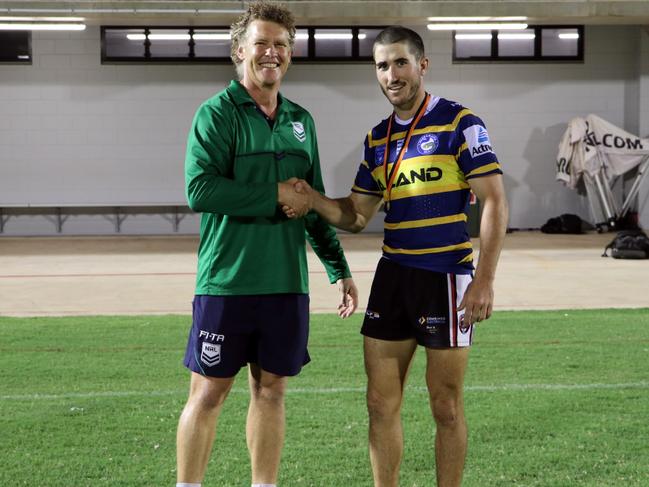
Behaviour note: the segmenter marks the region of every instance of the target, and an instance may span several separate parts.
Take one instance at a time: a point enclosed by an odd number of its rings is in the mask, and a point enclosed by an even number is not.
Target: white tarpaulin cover
[[[574,118],[568,123],[568,127],[561,140],[557,160],[557,172],[556,179],[562,182],[572,189],[576,188],[584,172],[594,177],[603,171],[608,179],[624,174],[637,166],[644,161],[649,154],[649,138],[642,139],[615,126],[596,115],[591,114],[584,118]]]

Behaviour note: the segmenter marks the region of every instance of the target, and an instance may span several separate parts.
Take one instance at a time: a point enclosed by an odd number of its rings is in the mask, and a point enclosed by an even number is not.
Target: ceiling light
[[[498,39],[507,40],[531,40],[535,39],[535,34],[533,33],[500,33],[502,34],[498,34]]]
[[[107,13],[127,13],[131,14],[135,13],[135,9],[127,9],[121,8],[123,9],[117,8],[113,9],[107,8],[99,8],[95,9],[89,8],[75,8],[74,11],[76,13],[96,13],[100,14]]]
[[[193,36],[194,40],[230,40],[231,38],[229,33],[214,33],[212,34],[194,34]]]
[[[561,33],[557,36],[561,39],[579,39],[579,33]]]
[[[491,40],[492,38],[492,34],[490,33],[486,33],[484,34],[457,34],[455,35],[455,39],[460,40]]]
[[[190,35],[188,34],[149,34],[149,40],[190,40]],[[212,34],[193,34],[193,40],[230,40],[230,33],[214,33]],[[145,34],[127,34],[127,39],[134,41],[142,41],[146,39]]]
[[[529,26],[524,23],[433,23],[427,25],[428,30],[434,31],[457,30],[524,30]]]
[[[1,16],[0,21],[4,21],[27,22],[82,22],[86,19],[82,17],[21,17],[5,16]]]
[[[317,33],[313,36],[318,40],[351,40],[354,36],[350,33]]]
[[[52,23],[48,24],[38,23],[0,23],[0,30],[9,30],[13,31],[18,30],[33,30],[31,31],[40,30],[65,31],[81,31],[86,29],[86,24],[66,24]]]
[[[526,21],[528,17],[522,16],[495,17],[482,16],[484,17],[428,17],[427,20],[431,22],[470,22],[493,21]]]

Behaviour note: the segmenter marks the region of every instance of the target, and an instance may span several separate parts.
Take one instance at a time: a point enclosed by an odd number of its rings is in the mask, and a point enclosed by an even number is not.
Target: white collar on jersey
[[[431,95],[428,105],[425,110],[424,115],[428,114],[436,105],[439,101],[441,97]],[[414,117],[404,120],[400,119],[396,114],[394,118],[396,123],[400,125],[409,125],[412,121]]]

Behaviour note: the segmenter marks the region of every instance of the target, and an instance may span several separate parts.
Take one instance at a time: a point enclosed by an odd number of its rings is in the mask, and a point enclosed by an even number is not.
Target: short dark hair
[[[385,45],[404,42],[408,45],[410,53],[414,55],[417,61],[421,60],[425,56],[424,44],[421,36],[414,31],[405,27],[396,25],[383,29],[376,37],[373,46],[373,52],[378,44]]]
[[[255,20],[270,21],[277,23],[286,29],[289,35],[289,45],[292,51],[294,44],[296,30],[294,16],[285,6],[264,1],[257,1],[250,4],[242,15],[232,23],[230,28],[231,40],[231,59],[237,66],[241,61],[236,54],[241,41],[245,37],[249,24]]]

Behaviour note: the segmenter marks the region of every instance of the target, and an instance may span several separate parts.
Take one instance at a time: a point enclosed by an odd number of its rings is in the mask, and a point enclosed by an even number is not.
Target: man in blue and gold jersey
[[[467,432],[463,404],[463,382],[475,323],[490,318],[493,306],[493,281],[506,230],[508,214],[501,169],[482,120],[459,104],[427,93],[422,82],[429,64],[420,36],[410,29],[394,26],[383,30],[376,38],[373,51],[376,73],[381,89],[394,108],[393,113],[369,132],[364,142],[364,156],[349,197],[332,200],[313,190],[303,181],[296,184],[296,190],[309,194],[311,207],[333,225],[355,233],[362,230],[383,204],[385,211],[383,256],[378,264],[362,329],[368,386],[367,401],[370,422],[369,445],[375,487],[397,487],[403,442],[400,412],[408,370],[418,344],[425,347],[427,356],[426,376],[432,412],[437,427],[435,442],[437,485],[443,487],[460,486],[462,479],[467,441]],[[480,233],[480,259],[474,270],[474,256],[466,225],[468,204],[472,190],[483,206]],[[286,205],[283,210],[290,216],[298,216]]]

